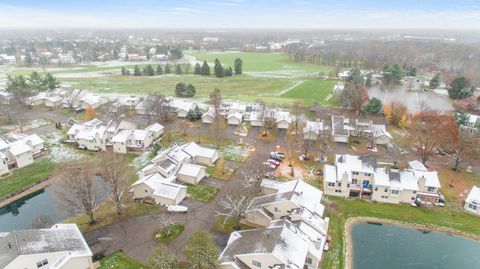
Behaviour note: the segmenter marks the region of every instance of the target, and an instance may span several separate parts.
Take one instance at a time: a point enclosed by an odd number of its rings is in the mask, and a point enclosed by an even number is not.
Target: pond
[[[469,269],[480,268],[480,241],[478,241],[460,236],[452,235],[442,232],[431,232],[421,231],[414,228],[388,224],[377,224],[362,223],[352,226],[353,262],[354,269],[457,269]]]
[[[57,223],[75,216],[75,211],[60,205],[57,196],[54,184],[50,186],[28,195],[13,202],[0,209],[0,232],[9,232],[13,230],[31,228],[33,221],[39,217],[53,223]],[[99,201],[103,201],[108,197],[104,187],[100,185],[104,182],[100,180],[95,180],[96,189],[101,190],[98,194]]]

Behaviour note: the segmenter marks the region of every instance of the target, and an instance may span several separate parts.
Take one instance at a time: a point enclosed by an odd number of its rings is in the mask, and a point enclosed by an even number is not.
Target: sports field
[[[260,99],[268,103],[284,104],[298,100],[306,104],[317,102],[325,106],[331,106],[336,104],[335,100],[329,97],[335,81],[320,79],[319,73],[329,73],[333,67],[290,62],[287,54],[272,53],[217,52],[215,53],[185,52],[186,60],[203,62],[205,59],[211,66],[216,57],[220,60],[224,67],[233,66],[236,58],[243,59],[243,75],[230,77],[218,78],[212,76],[203,76],[188,74],[179,75],[141,76],[120,76],[121,63],[105,65],[85,65],[69,68],[53,68],[49,71],[56,75],[59,80],[63,82],[63,86],[79,89],[83,89],[100,93],[118,93],[143,95],[153,92],[160,92],[166,94],[173,94],[175,85],[179,82],[192,83],[196,88],[197,92],[194,98],[202,101],[207,100],[210,92],[216,88],[220,89],[225,100],[236,100],[251,102]],[[11,72],[11,74],[26,74],[32,70],[21,69]],[[134,69],[132,63],[125,63],[125,68]],[[189,73],[193,72],[192,66]],[[213,65],[210,70],[213,72]]]

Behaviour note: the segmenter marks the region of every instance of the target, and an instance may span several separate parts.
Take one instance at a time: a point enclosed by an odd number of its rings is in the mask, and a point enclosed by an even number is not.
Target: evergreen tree
[[[225,69],[224,75],[225,77],[229,77],[233,75],[233,71],[231,67],[229,65],[229,67]]]
[[[215,59],[214,69],[214,73],[217,78],[225,77],[224,76],[224,69],[220,62],[217,57],[217,59]]]
[[[165,67],[165,74],[170,74],[171,72],[171,67],[169,63],[167,63]]]
[[[175,91],[175,96],[180,97],[184,97],[184,95],[186,91],[187,86],[184,82],[180,82],[176,84]]]
[[[182,69],[180,64],[177,64],[176,67],[176,73],[177,75],[181,75],[182,73]]]
[[[121,71],[121,75],[124,75],[124,77],[127,73],[127,71],[125,67],[122,67]]]
[[[461,76],[454,79],[450,85],[448,89],[448,91],[450,98],[455,99],[461,99],[466,98],[472,96],[474,91],[474,87],[471,86],[470,83],[465,77]]]
[[[367,76],[366,80],[365,85],[368,87],[372,86],[372,75],[370,72]]]
[[[144,75],[149,76],[154,76],[155,74],[155,72],[152,66],[151,65],[147,65],[144,70]]]
[[[201,74],[205,76],[211,75],[210,74],[210,68],[206,61],[204,61],[202,66],[201,69]]]
[[[194,67],[194,74],[197,75],[201,75],[202,73],[202,69],[199,63],[197,62]]]
[[[141,70],[140,69],[137,65],[135,65],[134,70],[134,76],[141,76],[142,74]]]
[[[459,112],[454,115],[455,122],[456,122],[458,127],[464,126],[468,125],[469,119],[470,117],[468,113],[463,112]]]
[[[42,80],[43,90],[52,90],[56,88],[60,85],[60,82],[56,80],[57,79],[50,74],[52,73],[48,73],[40,80]]]
[[[437,73],[430,81],[429,85],[431,89],[435,89],[439,87],[441,84],[441,80],[440,73]]]
[[[350,75],[347,79],[347,83],[350,83],[354,85],[363,85],[364,83],[364,79],[363,75],[359,69],[352,69]]]
[[[201,119],[203,112],[197,107],[194,109],[189,110],[186,116],[186,118],[190,120],[192,122],[196,121],[200,119]]]
[[[243,72],[243,61],[239,58],[238,58],[234,61],[234,65],[235,75],[241,75]]]
[[[25,55],[24,62],[25,65],[30,66],[33,64],[33,59],[30,53],[26,53]]]
[[[186,96],[184,97],[188,97],[190,98],[194,96],[196,92],[196,91],[195,87],[191,84],[188,84],[187,88],[186,89]]]
[[[370,99],[368,103],[363,107],[363,111],[366,113],[374,114],[378,114],[383,111],[383,105],[380,99],[373,97],[374,98]]]
[[[177,60],[183,58],[183,52],[182,48],[178,47],[171,49],[170,52],[170,56],[173,60]]]
[[[157,66],[156,71],[156,75],[162,75],[163,74],[163,70],[160,64],[158,65]]]

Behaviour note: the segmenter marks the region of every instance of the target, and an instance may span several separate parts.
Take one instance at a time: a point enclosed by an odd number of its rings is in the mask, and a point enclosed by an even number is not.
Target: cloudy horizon
[[[205,28],[302,29],[465,29],[480,29],[480,1],[464,0],[455,2],[440,0],[436,1],[428,0],[417,1],[411,0],[386,2],[376,0],[360,1],[312,1],[232,0],[188,0],[180,2],[144,0],[138,1],[117,1],[107,0],[99,2],[91,0],[82,1],[82,3],[67,1],[0,0],[0,28],[129,28]]]

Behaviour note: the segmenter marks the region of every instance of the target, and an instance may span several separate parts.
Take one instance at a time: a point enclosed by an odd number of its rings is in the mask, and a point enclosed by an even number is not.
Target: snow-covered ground
[[[58,130],[49,134],[41,136],[45,141],[45,145],[50,151],[50,157],[55,163],[59,163],[65,161],[77,160],[86,156],[82,154],[78,151],[60,142],[63,140],[64,136],[62,132]]]
[[[146,151],[139,155],[138,157],[134,158],[132,164],[136,171],[138,171],[142,169],[144,167],[149,164],[150,160],[150,151]]]

